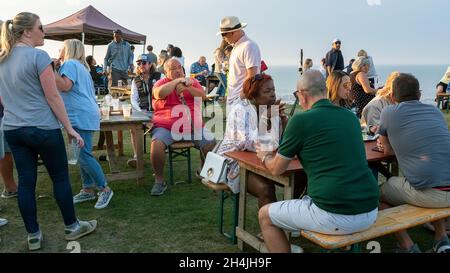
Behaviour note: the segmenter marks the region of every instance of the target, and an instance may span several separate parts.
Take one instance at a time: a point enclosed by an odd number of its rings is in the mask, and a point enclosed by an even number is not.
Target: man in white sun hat
[[[244,81],[248,78],[251,78],[260,73],[261,67],[261,55],[259,47],[254,41],[250,40],[242,29],[246,27],[247,23],[241,23],[238,17],[228,16],[222,19],[220,23],[220,31],[216,34],[222,36],[224,40],[233,46],[233,49],[229,61],[228,89],[227,106],[227,114],[231,109],[231,107],[237,103],[241,98],[241,93]]]

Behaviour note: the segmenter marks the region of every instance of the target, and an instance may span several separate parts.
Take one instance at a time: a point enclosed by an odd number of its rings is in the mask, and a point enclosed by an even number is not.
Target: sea
[[[435,98],[436,86],[446,71],[448,66],[446,65],[376,65],[376,70],[382,83],[384,83],[391,72],[396,71],[403,73],[409,73],[415,76],[419,81],[422,92],[421,101],[428,104],[435,104],[434,100]],[[299,76],[298,67],[294,66],[269,66],[269,68],[265,73],[271,75],[274,80],[277,96],[283,101],[287,103],[294,103],[295,99],[292,93],[296,90],[296,83]]]

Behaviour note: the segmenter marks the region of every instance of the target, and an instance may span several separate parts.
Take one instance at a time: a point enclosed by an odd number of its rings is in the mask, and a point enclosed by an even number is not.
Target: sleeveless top
[[[357,110],[357,115],[359,119],[361,116],[362,111],[367,104],[375,97],[375,95],[367,94],[364,90],[362,86],[356,80],[357,75],[362,71],[357,71],[359,72],[352,73],[350,74],[351,84],[351,95],[354,100]]]

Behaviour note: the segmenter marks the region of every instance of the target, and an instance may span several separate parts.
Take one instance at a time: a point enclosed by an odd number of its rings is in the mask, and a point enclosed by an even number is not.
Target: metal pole
[[[300,74],[303,74],[304,70],[303,72],[303,49],[301,49],[300,56],[300,66],[299,70]]]
[[[85,34],[86,33],[82,32],[82,40],[81,40],[83,45],[84,45],[85,39]]]
[[[289,114],[291,118],[294,115],[295,111],[295,109],[299,101],[298,94],[295,92],[294,91],[295,101],[293,107],[292,106],[291,110]],[[300,75],[302,75],[304,71],[303,70],[303,49],[301,49],[300,56],[300,64],[299,71]]]

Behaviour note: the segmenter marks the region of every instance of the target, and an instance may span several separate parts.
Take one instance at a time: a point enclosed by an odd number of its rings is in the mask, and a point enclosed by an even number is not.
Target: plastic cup
[[[113,99],[111,100],[111,104],[113,108],[114,112],[115,111],[119,110],[120,102],[121,101],[117,98],[118,99]]]
[[[264,151],[272,152],[273,151],[276,149],[271,137],[269,134],[264,134],[266,135],[260,135],[257,140],[261,150]]]
[[[78,162],[79,154],[80,152],[80,148],[77,143],[75,138],[72,138],[68,144],[67,151],[67,156],[68,164],[71,165],[76,165]]]
[[[122,87],[123,85],[123,84],[122,80],[118,80],[118,87]]]
[[[110,106],[108,105],[103,105],[101,109],[102,115],[102,119],[105,120],[109,120],[110,112]]]
[[[124,104],[123,106],[122,104],[123,117],[126,119],[130,119],[131,117],[131,105],[129,104]]]
[[[112,96],[109,94],[108,94],[104,96],[104,103],[109,106],[110,104],[111,106]]]

